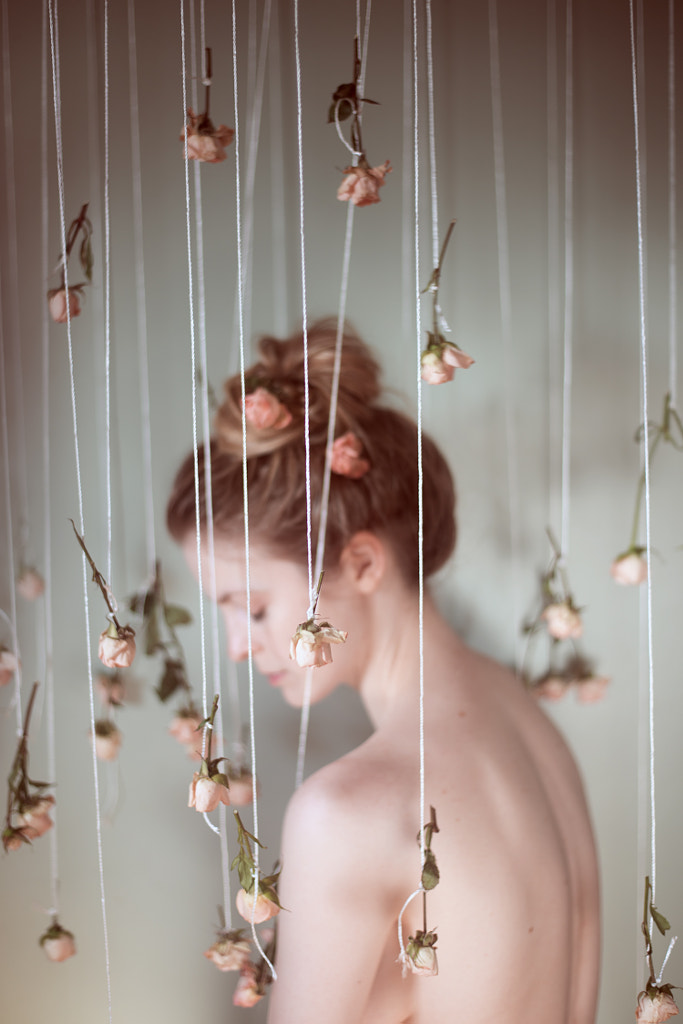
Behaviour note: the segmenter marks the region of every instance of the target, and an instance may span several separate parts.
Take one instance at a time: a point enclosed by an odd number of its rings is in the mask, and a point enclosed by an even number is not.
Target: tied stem
[[[78,533],[73,519],[70,519],[75,535],[93,572],[93,580],[98,586],[102,594],[108,609],[111,620],[116,628],[117,633],[121,628],[115,613],[115,608],[110,598],[110,591],[104,578],[97,568],[95,563],[86,546],[83,537]]]

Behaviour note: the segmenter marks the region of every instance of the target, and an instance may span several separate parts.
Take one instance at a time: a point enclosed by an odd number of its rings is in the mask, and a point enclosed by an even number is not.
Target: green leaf
[[[192,622],[191,614],[183,607],[171,604],[164,604],[164,617],[167,624],[170,628],[180,625],[188,624]]]
[[[161,640],[157,623],[155,616],[152,616],[143,621],[143,626],[145,641],[145,652],[147,656],[153,655],[157,649]]]
[[[425,890],[430,890],[436,887],[440,879],[440,875],[434,854],[431,850],[426,850],[425,855],[425,859],[422,871],[422,884]]]
[[[155,689],[155,691],[162,702],[166,701],[180,689],[188,689],[189,685],[187,679],[185,669],[182,663],[173,659],[167,659],[164,664],[164,671],[158,685]]]
[[[660,912],[659,912],[655,906],[651,904],[650,906],[650,910],[653,920],[659,931],[663,935],[665,935],[666,931],[670,929],[671,925],[665,916]]]
[[[92,282],[93,257],[91,244],[89,235],[86,235],[81,244],[80,253],[80,261],[85,275],[88,281]]]

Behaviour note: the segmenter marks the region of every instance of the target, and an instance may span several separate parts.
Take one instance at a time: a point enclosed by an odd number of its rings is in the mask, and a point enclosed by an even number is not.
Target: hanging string
[[[432,33],[432,19],[431,0],[426,0],[426,36],[427,58],[428,106],[428,126],[430,169],[431,212],[432,230],[432,260],[434,269],[438,268],[439,258],[438,200],[437,184],[436,143],[434,104],[434,79]]]
[[[648,565],[647,588],[647,635],[649,698],[649,755],[650,809],[650,855],[651,859],[650,876],[652,891],[652,902],[656,904],[656,789],[655,766],[654,699],[654,667],[652,603],[650,476],[648,405],[648,385],[646,307],[646,293],[641,165],[641,140],[640,113],[633,0],[629,0],[632,89],[636,183],[638,261],[639,305],[639,326],[641,363],[644,481],[645,507],[646,556]]]
[[[560,547],[562,561],[567,558],[569,551],[570,517],[571,410],[573,338],[574,270],[573,235],[573,177],[574,161],[573,138],[574,127],[573,108],[573,0],[566,0],[565,130],[564,189],[564,297],[563,352],[562,432],[561,536]]]
[[[677,378],[678,374],[677,359],[677,241],[676,215],[677,201],[676,176],[676,91],[675,29],[674,0],[669,0],[668,9],[668,177],[669,265],[669,391],[671,398],[671,406],[675,408],[677,403]]]
[[[109,112],[109,0],[104,0],[104,35],[103,46],[104,80],[103,86],[104,96],[104,294],[105,320],[105,434],[106,468],[107,572],[109,586],[113,587],[112,505],[111,438],[111,275],[110,204]]]
[[[132,181],[133,199],[133,219],[136,289],[137,335],[141,419],[141,442],[143,466],[143,492],[147,562],[150,580],[154,578],[156,563],[156,545],[154,515],[149,370],[146,295],[144,257],[141,158],[139,112],[139,101],[135,15],[135,0],[128,0],[129,86],[130,108]]]
[[[6,197],[7,205],[7,232],[9,263],[9,280],[10,294],[16,296],[19,292],[19,267],[16,205],[16,183],[10,59],[8,0],[3,0],[2,12],[3,32],[2,62],[3,68]],[[26,434],[23,407],[14,418],[16,433],[16,477],[18,484],[19,512],[19,555],[21,563],[26,558],[29,530],[29,509]],[[18,301],[10,304],[11,316],[11,330],[10,349],[12,360],[13,389],[21,405],[23,394],[23,375],[21,359],[22,345]],[[17,567],[13,560],[11,572],[16,572]]]
[[[112,1002],[110,958],[104,876],[98,764],[95,748],[95,711],[92,660],[90,654],[90,618],[88,588],[88,569],[84,553],[82,558],[86,653],[90,710],[91,744],[95,799],[96,836],[104,946],[108,1012],[110,1024],[112,1020]],[[58,0],[49,0],[49,23],[57,167],[61,253],[66,253],[65,192],[64,183],[61,104]],[[84,510],[76,396],[70,305],[67,301],[67,338],[78,502],[81,535],[85,537]],[[64,284],[68,294],[68,264],[64,259]]]
[[[490,71],[491,81],[496,214],[502,349],[506,384],[504,402],[509,510],[509,526],[512,567],[517,565],[520,547],[518,449],[512,390],[515,378],[513,351],[509,247],[503,126],[502,97],[497,10],[497,0],[489,0]],[[512,578],[513,614],[511,620],[514,627],[514,646],[516,661],[519,666],[521,647],[519,632],[516,625],[520,620],[520,602],[518,574],[513,571]]]
[[[557,49],[557,0],[547,0],[547,71],[546,75],[548,156],[547,161],[547,202],[548,334],[548,420],[549,427],[548,464],[549,499],[548,522],[556,522],[562,508],[555,509],[556,486],[557,450],[561,450],[561,436],[557,429],[555,410],[562,405],[557,396],[560,374],[559,365],[559,353],[561,329],[560,298],[560,238],[559,217],[560,195],[559,180],[559,115]]]
[[[301,280],[302,302],[302,325],[304,368],[304,432],[306,479],[305,485],[307,536],[307,562],[309,601],[308,618],[313,615],[315,604],[315,593],[313,581],[311,489],[310,458],[310,406],[308,350],[307,299],[306,276],[304,214],[303,157],[302,93],[299,21],[299,7],[298,0],[294,0],[294,24],[297,102],[297,136],[298,158],[299,216]]]
[[[271,223],[274,324],[277,333],[282,335],[287,331],[289,322],[289,301],[287,289],[284,175],[282,95],[280,41],[278,3],[272,10],[272,27],[269,60],[269,123],[271,193],[270,219]]]
[[[402,172],[402,196],[401,200],[402,218],[401,241],[402,327],[403,335],[406,339],[410,338],[411,350],[413,341],[412,262],[413,256],[412,221],[413,200],[411,175],[413,142],[412,111],[412,91],[411,0],[404,0],[403,65],[403,79]]]
[[[255,842],[254,847],[254,894],[258,892],[260,872],[258,801],[256,766],[256,749],[252,629],[248,481],[246,401],[246,384],[245,380],[246,362],[242,294],[239,288],[238,298],[241,391],[242,395],[242,451],[245,569],[249,699],[249,714],[251,733],[252,800]],[[240,137],[238,99],[237,49],[236,0],[232,0],[232,47],[235,126],[235,189],[236,211],[238,280],[242,281],[241,185],[240,168]],[[251,929],[253,942],[268,965],[274,981],[277,977],[274,966],[264,952],[255,928],[254,918],[256,903],[255,898],[252,905]]]
[[[47,776],[52,784],[57,780],[54,675],[54,643],[52,605],[52,556],[50,502],[51,481],[50,466],[51,449],[50,442],[50,373],[49,316],[47,303],[42,303],[42,383],[43,447],[44,553],[44,582],[45,669],[47,764]],[[47,281],[49,270],[48,138],[48,21],[47,0],[44,0],[42,22],[41,101],[41,238],[42,280]],[[54,917],[59,914],[58,808],[55,804],[52,815],[54,826],[50,831],[50,860],[51,906]]]
[[[2,424],[2,431],[5,495],[5,509],[7,529],[7,550],[9,557],[9,578],[10,615],[6,618],[12,633],[12,642],[17,663],[15,674],[13,702],[15,706],[17,736],[21,736],[23,731],[23,716],[21,702],[21,686],[22,680],[20,654],[16,625],[17,619],[16,587],[14,576],[14,567],[15,563],[14,550],[9,448],[9,430],[7,408],[7,396],[6,392],[7,382],[3,323],[0,315],[0,417]],[[0,314],[1,310],[1,292],[0,294]]]

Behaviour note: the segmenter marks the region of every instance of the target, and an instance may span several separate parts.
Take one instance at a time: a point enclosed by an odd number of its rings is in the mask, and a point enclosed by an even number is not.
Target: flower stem
[[[438,313],[438,297],[441,271],[446,252],[456,221],[454,218],[450,223],[441,248],[437,265],[434,269],[429,285],[433,293],[432,308],[432,323],[434,337],[435,341],[439,334]]]
[[[633,522],[628,551],[636,547],[640,516],[640,511],[645,483],[645,468],[644,466],[640,474],[637,488]],[[650,447],[648,458],[650,466],[651,466],[657,447],[663,435],[661,427],[657,427],[656,437]]]
[[[204,79],[205,89],[205,103],[204,118],[209,119],[210,99],[210,90],[212,75],[212,52],[210,47],[205,47],[205,75]]]
[[[116,618],[115,611],[110,599],[106,581],[97,568],[85,544],[84,540],[78,532],[72,519],[70,519],[74,532],[79,543],[93,572],[93,580],[98,586],[102,594],[110,614],[111,619],[118,631],[121,629],[120,624]]]
[[[651,885],[649,876],[646,876],[645,882],[644,905],[642,929],[645,938],[646,948],[645,952],[646,960],[650,973],[648,985],[656,985],[656,977],[653,964],[652,955],[652,944],[648,921],[651,895]]]

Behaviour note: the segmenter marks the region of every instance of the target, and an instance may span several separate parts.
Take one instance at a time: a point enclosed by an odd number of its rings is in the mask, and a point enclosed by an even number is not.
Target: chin
[[[279,688],[284,701],[290,706],[299,709],[303,708],[306,690],[305,681],[306,669],[301,669],[301,679],[289,680]],[[319,703],[335,690],[338,684],[333,678],[325,679],[324,675],[327,670],[327,665],[323,668],[313,670],[313,674],[310,697],[310,705]],[[323,673],[320,677],[317,673]]]

